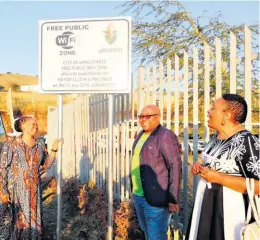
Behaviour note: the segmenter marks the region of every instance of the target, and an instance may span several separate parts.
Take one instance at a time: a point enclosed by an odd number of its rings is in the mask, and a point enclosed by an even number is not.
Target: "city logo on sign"
[[[74,46],[78,44],[78,40],[77,36],[72,33],[74,32],[72,32],[66,31],[68,32],[64,32],[62,35],[58,35],[56,38],[56,43],[59,47],[60,46],[65,49],[70,49],[74,47]]]
[[[105,33],[105,37],[106,41],[110,44],[113,44],[116,40],[116,30],[115,32],[114,28],[112,24],[109,24],[106,31],[103,33]]]

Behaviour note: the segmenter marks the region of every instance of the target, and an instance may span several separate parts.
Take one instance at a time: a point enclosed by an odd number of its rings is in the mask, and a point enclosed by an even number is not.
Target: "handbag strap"
[[[255,220],[258,225],[260,225],[260,216],[259,212],[260,210],[259,208],[260,206],[256,206],[259,205],[259,199],[256,194],[255,197],[256,204],[255,205],[254,198],[254,179],[252,179],[246,178],[246,183],[247,191],[249,199],[249,203],[247,215],[246,222],[246,224],[248,224],[251,218],[251,213],[253,210],[253,215]],[[250,185],[250,181],[251,179],[251,183]]]

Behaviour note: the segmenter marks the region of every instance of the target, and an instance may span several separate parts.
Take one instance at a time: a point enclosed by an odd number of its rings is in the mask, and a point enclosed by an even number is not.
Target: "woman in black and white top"
[[[215,101],[212,107],[208,112],[208,126],[216,130],[216,132],[212,137],[202,153],[202,164],[197,163],[192,166],[192,173],[201,177],[197,187],[197,191],[193,210],[185,239],[194,240],[236,240],[240,238],[240,232],[245,222],[248,203],[246,192],[246,178],[255,178],[255,194],[259,196],[260,183],[260,161],[259,156],[260,152],[260,144],[259,140],[242,126],[246,119],[247,113],[247,103],[241,96],[234,94],[226,94]]]

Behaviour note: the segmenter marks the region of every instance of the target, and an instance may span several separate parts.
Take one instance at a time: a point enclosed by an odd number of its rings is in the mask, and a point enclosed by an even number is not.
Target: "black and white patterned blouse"
[[[220,172],[238,176],[248,177],[249,178],[260,179],[260,160],[259,155],[260,143],[259,139],[250,132],[246,130],[244,130],[235,134],[229,138],[224,140],[217,140],[217,134],[214,134],[205,148],[202,155],[203,165],[211,169],[214,169]]]
[[[240,239],[240,232],[245,222],[248,203],[247,195],[215,183],[207,183],[204,179],[200,179],[197,188],[196,196],[193,210],[186,236],[187,240],[210,240],[214,239],[223,240],[233,240]],[[253,178],[259,181],[260,177],[260,144],[259,139],[246,130],[243,130],[224,140],[217,140],[217,133],[213,135],[209,142],[206,146],[202,154],[203,165],[211,169],[227,174],[240,177]]]

